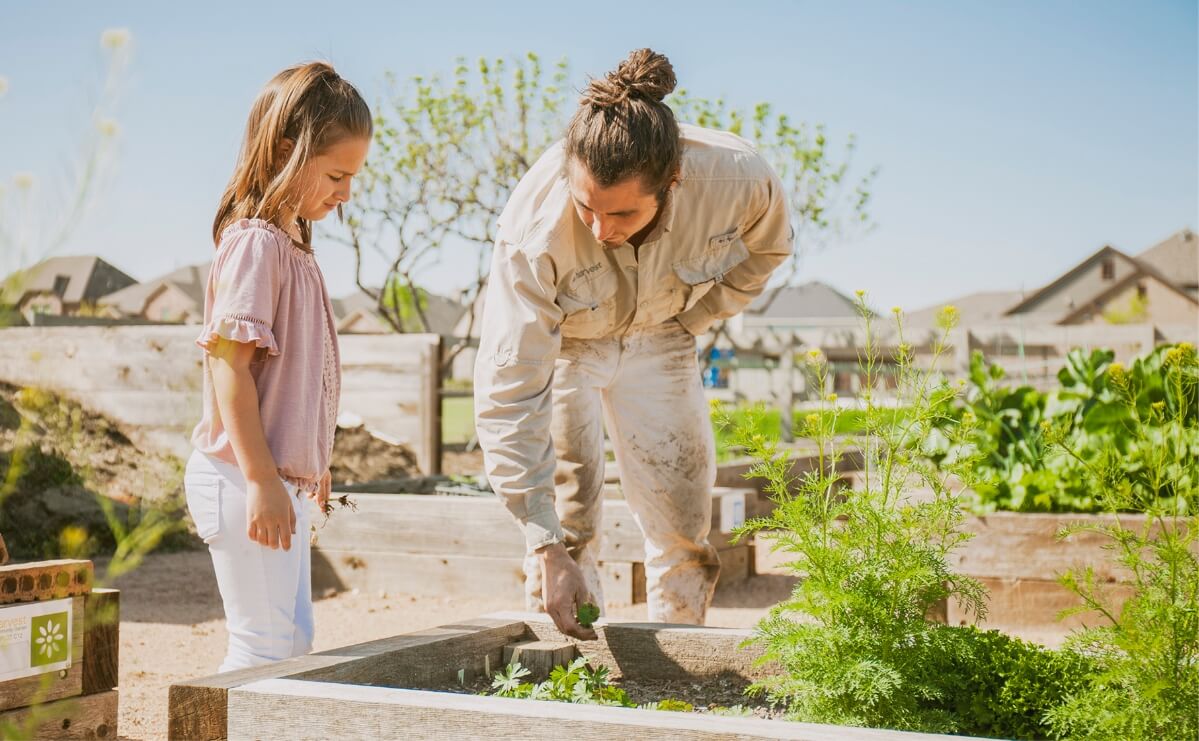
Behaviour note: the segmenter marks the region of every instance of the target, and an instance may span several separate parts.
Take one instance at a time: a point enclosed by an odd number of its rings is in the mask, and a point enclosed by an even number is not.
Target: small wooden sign
[[[72,620],[73,606],[72,599],[65,599],[0,606],[0,682],[69,669],[72,664],[72,632],[77,629]]]

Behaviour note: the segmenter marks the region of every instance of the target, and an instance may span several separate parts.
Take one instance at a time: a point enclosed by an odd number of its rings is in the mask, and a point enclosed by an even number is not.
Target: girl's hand
[[[262,481],[247,481],[247,508],[248,536],[250,540],[273,549],[290,550],[292,534],[295,535],[296,515],[287,490],[279,477],[272,477]]]
[[[320,513],[325,515],[328,501],[331,495],[331,471],[327,470],[321,478],[316,491],[311,493],[309,496],[316,501]]]

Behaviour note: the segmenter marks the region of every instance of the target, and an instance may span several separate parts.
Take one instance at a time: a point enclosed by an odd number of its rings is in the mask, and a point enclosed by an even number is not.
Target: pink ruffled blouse
[[[211,377],[209,353],[219,337],[258,346],[249,368],[256,385],[265,437],[281,477],[306,492],[315,491],[331,460],[340,389],[340,360],[331,302],[319,267],[313,255],[297,247],[283,230],[261,219],[243,219],[224,229],[207,282],[203,331],[196,341],[204,354],[202,418],[192,434],[192,443],[200,452],[237,466],[237,462],[218,409]]]

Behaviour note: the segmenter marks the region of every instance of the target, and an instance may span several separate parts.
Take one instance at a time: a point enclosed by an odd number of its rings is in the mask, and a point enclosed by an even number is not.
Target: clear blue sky
[[[1199,22],[1195,2],[751,2],[463,2],[249,3],[208,0],[202,3],[126,2],[14,2],[0,10],[0,72],[10,87],[0,102],[0,183],[25,170],[53,182],[86,125],[84,99],[94,82],[100,32],[107,27],[127,27],[134,35],[133,62],[119,111],[120,155],[106,189],[63,253],[97,253],[141,280],[211,256],[209,230],[216,200],[227,179],[250,102],[263,82],[288,63],[327,57],[372,100],[382,93],[385,69],[404,76],[450,70],[454,56],[513,56],[532,49],[548,59],[570,57],[575,85],[614,66],[632,48],[649,46],[670,56],[684,88],[744,105],[766,99],[798,119],[825,123],[835,140],[852,131],[860,138],[859,164],[881,166],[872,210],[879,229],[863,239],[834,245],[805,264],[803,277],[823,280],[845,290],[866,289],[875,305],[916,308],[976,290],[1034,288],[1106,243],[1134,253],[1182,227],[1199,227]],[[352,270],[347,249],[317,244],[334,295],[352,288]],[[453,282],[446,270],[434,278],[435,289]]]

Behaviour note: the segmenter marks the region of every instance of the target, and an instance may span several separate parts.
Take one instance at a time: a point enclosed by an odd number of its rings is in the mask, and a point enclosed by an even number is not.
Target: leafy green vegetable
[[[579,657],[568,666],[557,666],[552,670],[548,679],[538,684],[519,681],[528,674],[529,670],[516,663],[509,665],[493,677],[492,687],[496,696],[567,702],[582,704],[615,705],[625,707],[637,707],[629,699],[623,689],[610,685],[609,670],[603,666],[593,669],[588,666],[585,657]]]
[[[579,624],[585,628],[590,628],[598,619],[600,615],[600,611],[598,607],[591,603],[584,603],[578,607],[576,618]]]
[[[977,494],[976,509],[985,513],[997,509],[1019,511],[1098,512],[1106,508],[1089,470],[1103,471],[1104,478],[1129,482],[1134,496],[1129,505],[1135,512],[1154,499],[1166,506],[1194,513],[1195,504],[1183,496],[1193,475],[1184,463],[1187,456],[1199,457],[1199,404],[1196,400],[1196,370],[1182,361],[1193,351],[1183,344],[1161,346],[1126,367],[1115,361],[1111,350],[1071,351],[1058,375],[1060,387],[1046,391],[1005,385],[1003,368],[988,364],[979,352],[973,353],[966,398],[947,405],[922,444],[932,460],[944,470],[969,462],[971,489]],[[1151,476],[1164,446],[1186,453],[1166,476]],[[948,431],[964,432],[960,440],[950,441]],[[1172,372],[1183,382],[1170,382]]]
[[[1002,386],[1003,370],[974,356],[969,389],[950,387],[935,370],[945,336],[934,339],[932,366],[916,368],[899,323],[896,359],[902,415],[873,401],[880,356],[863,301],[867,341],[860,353],[866,435],[854,441],[865,454],[864,478],[852,492],[839,487],[838,409],[828,405],[804,418],[821,456],[814,469],[793,479],[786,451],[757,424],[733,425],[728,438],[757,461],[748,476],[763,477],[777,506],[771,516],[748,522],[737,535],[755,534],[791,559],[787,565],[799,578],[790,599],[776,606],[757,626],[755,639],[779,671],[750,688],[786,708],[792,720],[1012,738],[1197,738],[1199,698],[1199,441],[1196,437],[1199,373],[1193,345],[1160,348],[1126,368],[1105,351],[1072,353],[1059,378],[1062,388],[1049,392]],[[986,595],[980,583],[949,570],[951,553],[970,536],[961,532],[962,509],[946,483],[951,474],[985,495],[984,505],[1029,509],[1078,509],[1149,514],[1149,525],[1130,529],[1119,516],[1094,527],[1112,540],[1111,554],[1128,576],[1133,595],[1119,608],[1089,568],[1063,575],[1062,583],[1081,597],[1078,611],[1097,613],[1100,625],[1077,633],[1065,650],[1053,651],[992,631],[941,625],[928,619],[932,606],[951,598],[983,617]],[[810,357],[818,388],[824,388],[828,370],[818,351]],[[933,495],[914,501],[906,490],[914,481]]]

